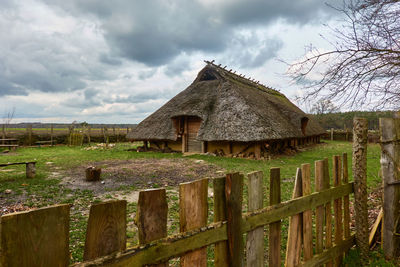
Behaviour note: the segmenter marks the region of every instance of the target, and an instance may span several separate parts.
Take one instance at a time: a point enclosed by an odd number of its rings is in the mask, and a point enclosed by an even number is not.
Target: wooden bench
[[[5,139],[0,139],[0,148],[2,147],[6,147],[10,150],[15,150],[18,146],[17,141],[18,143],[18,139],[10,138],[3,138]]]
[[[5,163],[0,163],[0,167],[4,167],[8,166],[17,165],[25,164],[26,166],[26,177],[29,178],[34,178],[36,173],[36,166],[35,168],[36,161],[32,161],[30,162],[23,162]]]
[[[47,141],[38,141],[35,143],[40,149],[41,145],[50,144],[52,147],[56,142],[56,140],[51,140]]]
[[[20,145],[14,144],[0,144],[0,148],[2,147],[6,147],[10,150],[14,150]]]

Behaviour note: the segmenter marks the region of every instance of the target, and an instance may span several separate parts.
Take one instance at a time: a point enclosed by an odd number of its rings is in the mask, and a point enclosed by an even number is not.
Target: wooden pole
[[[53,137],[54,131],[53,124],[51,124],[50,134],[51,140],[50,139],[51,143],[51,147],[52,146],[54,145],[53,141]]]
[[[246,252],[246,262],[248,267],[260,267],[264,266],[264,227],[260,227],[256,229],[251,231],[247,233]],[[248,173],[248,211],[251,212],[263,208],[263,173],[260,171]]]
[[[368,239],[369,235],[368,226],[367,185],[366,177],[367,165],[367,142],[368,124],[367,119],[355,117],[353,121],[353,152],[352,159],[355,195],[355,215],[356,237],[356,243],[360,251],[360,259],[363,264],[367,264],[368,260],[369,248]]]
[[[281,260],[280,256],[281,246],[281,221],[277,221],[269,224],[269,266],[281,266]],[[280,177],[280,168],[271,168],[270,173],[270,190],[269,194],[270,196],[270,205],[280,204],[281,200]]]
[[[313,254],[313,247],[312,224],[312,210],[308,210],[303,212],[303,231],[304,261],[310,260],[312,258]],[[310,164],[302,164],[301,166],[302,180],[302,190],[303,196],[311,195],[311,191]]]
[[[400,138],[400,118],[380,118],[379,122],[381,134],[381,166],[384,190],[383,203],[383,230],[382,234],[383,240],[383,249],[386,259],[392,259],[398,257],[400,253],[400,239],[399,235],[400,231],[400,203],[399,205],[400,197],[400,146],[399,142]]]
[[[163,238],[167,236],[167,222],[168,206],[166,196],[166,189],[151,189],[149,190],[141,191],[139,194],[139,199],[138,203],[136,219],[138,228],[139,238],[139,243],[142,245],[158,239]],[[166,262],[150,266],[157,267],[167,267],[169,262]]]
[[[180,208],[179,212],[180,216],[180,232],[184,232],[196,229],[207,225],[208,211],[208,204],[207,200],[208,192],[208,179],[204,179],[193,182],[179,184],[179,191],[180,199],[179,204]],[[207,249],[205,247],[183,255],[180,260],[181,267],[190,267],[192,266],[207,267]]]
[[[302,227],[303,227],[302,222],[302,215],[304,214],[300,213],[290,217],[289,222],[288,236],[286,253],[285,266],[288,267],[300,266],[302,243],[302,232],[303,234]],[[292,198],[302,197],[302,175],[301,170],[302,169],[298,168],[296,174],[295,184],[292,196]]]
[[[227,223],[228,247],[228,261],[230,267],[243,267],[243,256],[244,246],[242,232],[242,218],[243,186],[243,175],[236,173],[230,173],[226,175],[225,193],[226,201]]]
[[[222,177],[213,179],[214,201],[214,222],[225,221],[227,220],[226,209],[225,186],[225,177]],[[228,246],[227,241],[223,241],[215,244],[214,251],[214,262],[215,266],[222,267],[228,267]]]
[[[332,127],[330,133],[331,137],[331,141],[335,140],[334,139],[334,130]]]

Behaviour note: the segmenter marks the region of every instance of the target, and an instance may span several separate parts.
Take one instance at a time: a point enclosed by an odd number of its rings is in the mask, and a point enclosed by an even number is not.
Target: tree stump
[[[86,168],[86,181],[96,181],[100,180],[101,170],[101,168],[96,167],[92,166],[88,166],[90,167]]]

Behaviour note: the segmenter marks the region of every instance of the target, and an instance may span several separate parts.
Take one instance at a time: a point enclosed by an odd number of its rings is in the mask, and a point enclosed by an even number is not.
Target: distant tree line
[[[393,111],[379,111],[375,112],[369,111],[353,111],[351,112],[343,112],[312,114],[309,115],[320,124],[323,128],[327,130],[332,128],[337,129],[346,129],[346,128],[351,130],[353,125],[353,118],[356,116],[367,118],[370,131],[371,130],[379,130],[379,118],[384,117],[393,117]]]
[[[101,128],[105,127],[110,128],[114,127],[119,128],[128,128],[126,127],[132,128],[136,126],[138,124],[101,124],[82,122],[83,123],[77,122],[69,123],[47,123],[33,122],[31,123],[21,123],[9,124],[10,129],[11,128],[27,128],[28,126],[32,126],[32,128],[50,128],[52,124],[54,128],[67,128],[72,125],[75,125],[75,127],[89,126],[92,128]]]

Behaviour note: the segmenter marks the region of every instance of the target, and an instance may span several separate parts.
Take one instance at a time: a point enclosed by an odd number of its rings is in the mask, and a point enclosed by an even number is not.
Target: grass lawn
[[[136,201],[129,202],[130,194],[143,188],[143,183],[138,185],[122,185],[118,187],[104,188],[102,192],[85,188],[71,188],[61,182],[66,179],[74,173],[79,172],[82,167],[100,162],[104,171],[111,167],[110,162],[130,162],[136,160],[145,160],[179,162],[190,162],[184,166],[188,169],[197,168],[196,161],[200,161],[213,166],[217,169],[232,172],[236,171],[246,174],[250,172],[260,170],[264,172],[265,192],[268,196],[269,168],[274,167],[281,167],[281,179],[282,201],[289,200],[293,191],[295,171],[302,163],[310,163],[313,171],[314,161],[325,158],[329,158],[331,164],[332,155],[340,155],[344,152],[348,153],[349,165],[351,169],[351,142],[326,141],[323,144],[306,149],[293,156],[281,156],[268,161],[261,161],[238,158],[225,158],[201,155],[183,156],[179,154],[166,154],[151,152],[139,153],[126,150],[133,145],[126,143],[119,144],[111,149],[98,149],[90,150],[80,147],[70,147],[64,146],[33,148],[18,148],[17,153],[0,154],[0,163],[37,160],[37,175],[35,179],[25,179],[25,166],[14,166],[0,169],[0,203],[3,207],[0,212],[4,213],[4,207],[18,206],[23,208],[30,207],[41,207],[61,203],[71,203],[71,221],[70,240],[71,262],[82,261],[85,232],[89,208],[90,204],[107,199],[126,197],[128,201],[128,246],[137,245],[137,235],[133,220],[136,209]],[[169,203],[169,232],[173,233],[179,230],[178,216],[179,212],[178,201],[179,197],[176,184],[156,182],[157,172],[151,177],[147,177],[149,182],[146,187],[166,186]],[[379,145],[373,144],[368,146],[368,184],[370,191],[381,186],[381,180],[378,174],[380,166],[380,150]],[[382,253],[378,250],[373,253],[371,266],[398,266],[393,263],[385,262],[382,257]],[[352,266],[357,264],[357,252],[352,252],[348,258],[348,264]],[[284,219],[282,238],[286,240],[288,222]],[[245,185],[244,202],[247,210],[247,188]],[[4,193],[8,189],[12,190],[11,194]],[[128,168],[123,167],[125,172],[130,173]],[[212,198],[209,202],[212,211]],[[348,171],[352,181],[351,170]],[[267,197],[264,204],[267,205]],[[209,216],[210,222],[213,216]],[[218,176],[222,175],[220,170]],[[209,249],[211,255],[213,250]],[[287,241],[283,241],[284,246]]]

